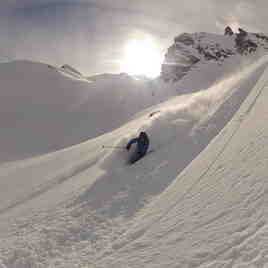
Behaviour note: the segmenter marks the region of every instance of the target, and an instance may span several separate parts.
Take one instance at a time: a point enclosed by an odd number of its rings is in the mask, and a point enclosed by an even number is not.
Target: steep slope
[[[268,263],[267,253],[268,241],[267,237],[268,227],[267,220],[268,214],[267,199],[268,184],[267,180],[268,162],[268,149],[267,144],[268,128],[266,123],[268,116],[267,106],[268,94],[268,71],[267,69],[239,110],[228,124],[206,149],[176,179],[173,184],[143,211],[129,231],[111,246],[111,250],[104,259],[97,263],[96,267],[219,267],[266,267]]]
[[[204,33],[183,34],[175,38],[175,43],[169,48],[163,65],[161,78],[150,80],[140,77],[134,77],[124,74],[105,74],[86,77],[72,67],[66,64],[59,68],[45,64],[21,61],[0,64],[1,89],[0,94],[0,123],[2,127],[0,134],[0,163],[27,158],[51,152],[71,146],[106,133],[124,124],[136,114],[144,109],[162,102],[175,95],[195,92],[207,89],[220,81],[242,70],[247,66],[252,64],[267,52],[268,37],[262,34],[256,34],[242,32],[231,36],[227,36]],[[163,81],[171,81],[177,83],[167,83]]]
[[[158,235],[166,237],[158,223],[166,222],[167,230],[174,231],[176,236],[180,235],[179,229],[172,230],[173,218],[169,213],[176,204],[177,198],[191,187],[194,177],[185,177],[183,185],[173,187],[172,183],[187,164],[193,160],[209,141],[201,137],[213,138],[230,119],[262,73],[268,58],[264,58],[255,64],[220,81],[212,87],[199,93],[179,96],[141,112],[120,128],[79,145],[54,153],[21,161],[8,163],[0,166],[0,248],[0,257],[3,267],[21,268],[32,267],[87,267],[91,264],[95,267],[137,267],[149,265],[153,266],[177,265],[178,259],[171,257],[167,252],[170,248],[164,243],[156,244]],[[133,166],[125,166],[129,155],[125,150],[104,150],[101,145],[115,145],[124,146],[129,138],[135,136],[140,129],[147,130],[151,140],[151,146],[155,151]],[[195,213],[198,213],[188,202],[188,212],[196,220],[190,209]],[[152,239],[144,242],[142,235],[150,233]],[[201,174],[201,169],[196,168],[189,174]],[[142,248],[146,251],[147,257],[142,256]],[[171,245],[178,250],[176,241]],[[215,146],[212,152],[218,151],[219,147]],[[188,258],[186,264],[192,263],[192,259]],[[199,210],[204,212],[205,216],[210,217],[205,210]],[[199,200],[193,198],[194,204]],[[226,116],[226,111],[232,112]]]
[[[147,107],[160,102],[175,94],[175,90],[161,90],[154,82],[137,80],[128,76],[124,78],[114,77],[91,83],[66,64],[61,69],[44,64],[22,61],[13,62],[0,64],[0,77],[1,81],[0,100],[0,123],[1,127],[0,136],[0,163],[9,160],[17,160],[58,150],[84,141],[102,134],[118,127],[127,121],[136,113]]]

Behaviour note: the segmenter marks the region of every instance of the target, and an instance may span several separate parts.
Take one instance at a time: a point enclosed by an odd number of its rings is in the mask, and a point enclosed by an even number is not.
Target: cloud
[[[27,5],[20,5],[13,8],[6,20],[8,25],[8,33],[2,32],[5,37],[6,49],[1,49],[0,54],[7,55],[12,58],[26,58],[56,64],[68,63],[83,69],[82,71],[87,73],[115,71],[120,70],[116,61],[120,55],[123,46],[126,41],[138,32],[143,32],[152,33],[155,35],[165,35],[164,22],[155,19],[142,13],[137,13],[126,8],[106,7],[105,5],[93,3],[82,3],[60,2],[29,5],[29,0]]]
[[[238,1],[228,0],[224,1],[204,0],[183,0],[179,1],[171,0],[160,1],[152,0],[138,0],[134,1],[116,0],[10,0],[0,2],[1,43],[0,56],[8,56],[12,58],[26,58],[56,64],[68,63],[86,73],[119,72],[118,60],[121,55],[123,46],[129,39],[135,36],[147,34],[153,36],[164,51],[172,42],[173,37],[183,32],[205,31],[218,33],[222,33],[225,26],[229,24],[235,27],[240,26],[248,30],[265,32],[267,21],[265,11],[268,5],[264,1],[261,5],[250,1]]]

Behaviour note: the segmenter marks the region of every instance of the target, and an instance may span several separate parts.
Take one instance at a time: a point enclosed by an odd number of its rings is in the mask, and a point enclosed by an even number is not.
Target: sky
[[[55,65],[69,64],[76,68],[86,75],[92,75],[105,72],[116,73],[125,72],[127,68],[125,62],[130,56],[126,54],[130,46],[134,47],[132,42],[148,40],[154,44],[154,53],[163,57],[168,47],[172,44],[174,37],[184,32],[204,32],[223,33],[225,26],[230,25],[236,30],[239,26],[249,31],[266,32],[266,12],[268,5],[266,0],[246,1],[237,1],[227,0],[223,1],[207,0],[167,0],[163,1],[157,0],[57,0],[10,0],[0,2],[0,34],[1,38],[0,49],[0,60],[26,59],[43,62]],[[136,58],[136,65],[140,56],[144,64],[147,52],[134,54],[132,49],[132,58]]]

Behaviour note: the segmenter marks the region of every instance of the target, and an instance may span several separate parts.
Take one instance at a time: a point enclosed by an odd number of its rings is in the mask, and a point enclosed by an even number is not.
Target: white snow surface
[[[135,94],[130,89],[126,94],[133,94],[127,105],[135,107],[142,93],[145,100],[143,106],[117,121],[120,127],[109,125],[102,135],[95,132],[95,126],[87,129],[91,138],[82,143],[56,151],[54,146],[47,155],[43,147],[38,151],[33,151],[41,140],[27,140],[35,157],[24,159],[18,150],[11,156],[20,160],[3,163],[0,168],[0,267],[11,268],[41,267],[126,268],[146,267],[150,268],[161,267],[177,268],[182,267],[267,267],[268,263],[268,194],[267,173],[268,169],[267,124],[268,79],[267,56],[248,60],[234,57],[221,66],[214,64],[204,66],[202,74],[199,69],[192,70],[181,82],[166,88],[169,92],[158,92],[159,98],[149,103],[149,96],[152,92],[143,92],[144,86]],[[24,100],[28,105],[30,96],[35,96],[27,114],[32,118],[19,121],[20,126],[32,128],[42,113],[44,117],[35,131],[52,135],[46,139],[55,141],[54,136],[66,138],[58,122],[48,123],[56,112],[61,112],[59,120],[70,120],[70,110],[76,109],[93,94],[95,104],[92,111],[98,108],[96,93],[90,83],[61,75],[44,65],[26,62],[18,62],[0,66],[0,75],[4,85],[14,81],[14,87],[9,87],[9,91],[1,91],[1,104],[1,122],[13,123],[24,106],[19,99],[17,114],[12,114],[18,83],[22,84]],[[150,146],[154,151],[133,165],[126,164],[130,153],[122,149],[104,149],[103,146],[125,146],[128,140],[138,134],[140,130],[146,131],[150,138]],[[114,119],[109,111],[102,116],[97,112],[90,118],[108,123]],[[188,95],[175,96],[175,91],[191,86],[197,90],[204,89]],[[63,88],[60,92],[49,86],[58,79]],[[116,102],[111,92],[105,103],[110,107]],[[11,141],[8,136],[0,136],[1,146]],[[40,105],[49,103],[51,107],[38,114]],[[31,82],[20,79],[30,73]],[[19,125],[14,135],[19,141],[20,129]],[[217,80],[210,78],[211,74],[218,74]],[[43,81],[44,71],[50,80]],[[119,116],[122,111],[116,110],[115,115]],[[17,73],[9,79],[16,68]]]
[[[136,113],[145,108],[165,100],[170,96],[177,95],[176,88],[171,88],[164,90],[153,81],[138,80],[128,76],[119,76],[109,77],[101,81],[91,82],[67,65],[62,68],[58,68],[45,64],[26,61],[17,61],[0,64],[0,78],[1,82],[0,99],[0,123],[1,127],[0,136],[0,163],[5,161],[18,160],[62,149],[82,142],[110,131],[120,126],[129,120]]]

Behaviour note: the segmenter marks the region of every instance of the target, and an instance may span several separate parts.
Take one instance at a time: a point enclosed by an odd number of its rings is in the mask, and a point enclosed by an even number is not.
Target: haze
[[[115,1],[101,0],[95,1],[83,0],[14,0],[0,4],[0,21],[1,25],[0,32],[1,37],[0,56],[1,61],[20,59],[28,59],[58,65],[68,63],[88,75],[107,72],[114,73],[127,72],[124,60],[124,50],[128,43],[136,40],[141,41],[149,39],[154,42],[155,52],[161,59],[175,36],[183,32],[195,32],[202,31],[218,33],[222,33],[225,26],[230,25],[235,29],[240,26],[250,31],[266,32],[266,15],[267,5],[266,1],[215,1],[209,0],[201,1],[191,0],[176,1],[172,0],[164,1],[143,0],[131,1],[119,0]]]

